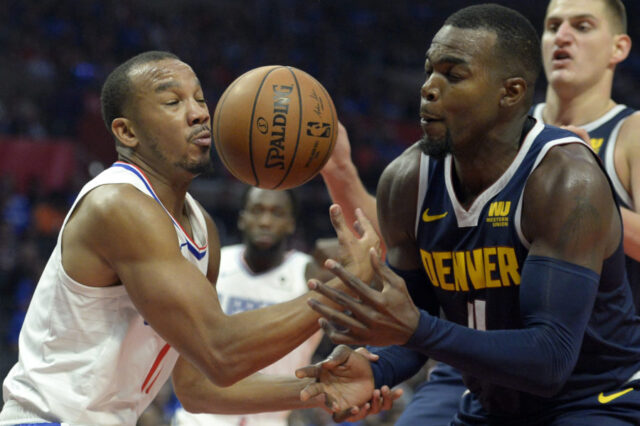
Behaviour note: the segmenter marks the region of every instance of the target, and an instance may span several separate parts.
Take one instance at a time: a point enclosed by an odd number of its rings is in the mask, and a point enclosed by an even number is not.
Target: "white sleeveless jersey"
[[[178,355],[145,321],[135,308],[123,285],[108,287],[90,287],[76,281],[67,275],[61,264],[61,236],[67,221],[79,201],[92,189],[105,184],[130,184],[154,199],[164,208],[143,172],[130,164],[117,162],[85,185],[79,194],[64,222],[55,248],[44,270],[31,301],[19,339],[19,359],[4,381],[3,393],[6,404],[0,417],[0,425],[34,421],[33,417],[75,425],[135,425],[138,418],[170,376]],[[191,196],[187,193],[186,206],[194,238],[187,235],[176,220],[172,217],[177,236],[175,243],[180,247],[182,254],[205,274],[208,266],[207,229],[203,214]],[[24,412],[31,413],[32,417],[26,417]]]
[[[249,269],[243,258],[244,248],[242,244],[222,247],[219,276],[216,286],[222,308],[228,315],[290,300],[306,293],[308,289],[306,285],[305,272],[307,265],[312,259],[309,255],[295,251],[290,251],[281,265],[264,273],[256,274]],[[172,425],[178,426],[221,425],[234,425],[287,426],[288,411],[243,415],[192,414],[179,407],[175,414]],[[321,331],[317,333],[278,361],[260,371],[267,374],[293,376],[296,368],[309,364],[312,356],[322,336]]]

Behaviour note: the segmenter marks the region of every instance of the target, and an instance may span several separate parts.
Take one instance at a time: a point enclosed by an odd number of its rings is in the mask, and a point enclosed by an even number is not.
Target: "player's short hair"
[[[627,16],[625,6],[621,0],[603,0],[606,10],[610,15],[610,23],[613,31],[617,34],[627,34]]]
[[[151,62],[157,62],[166,59],[179,59],[175,54],[163,51],[147,51],[133,57],[116,67],[107,77],[102,87],[101,94],[101,110],[103,120],[108,130],[114,138],[118,144],[118,141],[111,129],[111,125],[113,120],[124,115],[124,110],[131,98],[133,91],[129,74],[134,67]]]
[[[292,217],[297,220],[299,212],[299,201],[297,196],[293,190],[289,189],[287,190],[278,190],[278,192],[282,192],[286,193],[289,198],[290,202]],[[249,196],[249,194],[255,187],[247,185],[242,194],[240,200],[240,209],[243,210],[246,208]]]
[[[529,20],[517,11],[497,4],[489,3],[466,7],[449,16],[444,24],[463,29],[484,29],[494,32],[497,37],[495,48],[495,52],[498,56],[498,61],[509,77],[520,76],[527,81],[530,93],[533,93],[533,88],[541,70],[540,38],[537,32]]]

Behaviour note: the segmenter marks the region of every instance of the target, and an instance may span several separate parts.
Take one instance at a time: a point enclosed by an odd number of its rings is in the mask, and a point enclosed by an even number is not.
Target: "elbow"
[[[525,391],[540,397],[547,398],[555,397],[564,387],[573,369],[572,366],[575,363],[559,363],[557,359],[556,362],[552,362],[545,366],[539,366],[538,372],[535,376],[535,380],[530,383],[528,389],[524,389]]]
[[[241,372],[237,371],[237,366],[234,366],[233,363],[217,361],[211,361],[205,373],[209,380],[215,385],[221,387],[227,387],[232,385],[248,375],[246,374],[241,374]]]
[[[201,368],[209,380],[215,385],[221,387],[227,387],[232,385],[249,375],[253,371],[248,371],[238,359],[223,348],[210,351],[208,356],[204,363],[205,367]]]
[[[549,398],[553,397],[559,393],[562,389],[566,383],[566,379],[558,380],[557,378],[553,378],[548,380],[540,381],[531,385],[526,391],[534,395],[545,398]]]
[[[174,389],[177,398],[182,406],[187,412],[195,414],[205,413],[204,406],[205,402],[190,396],[188,392],[182,392],[177,389]]]
[[[558,337],[554,339],[548,338],[539,340],[536,345],[539,350],[536,363],[531,366],[532,368],[526,374],[529,379],[529,389],[523,389],[526,391],[540,397],[549,398],[556,396],[564,388],[578,361],[581,340],[572,339],[562,335],[558,336],[557,329],[549,335]]]

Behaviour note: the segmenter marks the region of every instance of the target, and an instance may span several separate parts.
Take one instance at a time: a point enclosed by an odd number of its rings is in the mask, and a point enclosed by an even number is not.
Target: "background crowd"
[[[419,136],[418,104],[425,50],[435,30],[451,12],[475,2],[468,0],[429,1],[259,0],[105,1],[97,0],[10,0],[0,2],[0,183],[0,377],[4,377],[16,358],[17,338],[24,313],[68,207],[82,184],[116,159],[114,145],[101,120],[99,94],[104,78],[118,63],[144,50],[170,50],[193,66],[202,83],[211,112],[224,89],[241,73],[261,65],[278,64],[295,66],[312,74],[327,88],[350,135],[352,155],[367,188],[374,192],[380,170]],[[239,241],[235,225],[241,184],[229,175],[213,152],[215,171],[196,180],[190,192],[208,209],[218,224],[223,245]],[[292,245],[308,252],[317,238],[334,236],[328,218],[329,197],[320,177],[296,190],[303,209]],[[635,108],[640,108],[640,48],[634,47],[629,58],[617,68],[613,99]],[[547,0],[521,1],[495,1],[519,10],[541,30]],[[640,31],[636,25],[640,2],[626,1],[631,39],[640,43]],[[537,102],[543,98],[545,82],[539,81]]]

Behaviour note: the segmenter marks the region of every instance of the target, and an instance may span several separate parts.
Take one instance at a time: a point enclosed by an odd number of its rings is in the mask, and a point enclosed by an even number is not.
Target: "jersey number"
[[[473,300],[473,302],[467,302],[468,318],[468,327],[474,329],[486,331],[486,300]]]

